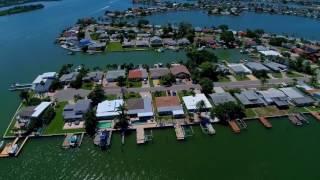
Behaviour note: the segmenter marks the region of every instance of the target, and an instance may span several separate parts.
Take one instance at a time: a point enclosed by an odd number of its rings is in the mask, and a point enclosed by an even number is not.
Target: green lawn
[[[141,98],[141,97],[139,93],[130,92],[125,94],[125,99],[132,99],[137,98]]]
[[[165,91],[158,91],[151,93],[154,95],[152,96],[158,97],[167,96],[167,95]]]
[[[94,83],[92,82],[84,82],[81,87],[81,89],[92,90],[94,85]]]
[[[9,125],[8,131],[6,132],[5,132],[4,136],[12,136],[16,135],[11,131],[14,129],[15,124],[17,120],[16,121],[16,117],[15,114],[12,118],[12,120]],[[18,108],[16,112],[18,112],[25,107],[26,107],[23,102]]]
[[[127,81],[127,87],[130,88],[137,88],[142,86],[142,82],[140,81]]]
[[[282,78],[282,74],[280,73],[272,73],[272,76],[276,78]]]
[[[56,110],[56,114],[54,118],[51,122],[47,127],[46,126],[43,133],[44,135],[57,134],[68,133],[79,132],[83,132],[86,130],[82,129],[64,130],[62,129],[64,125],[64,122],[62,114],[64,108],[67,103],[68,102],[60,102],[62,103],[58,103],[55,108]]]
[[[120,42],[110,42],[107,46],[107,51],[113,52],[118,51],[123,51],[124,49],[123,50],[122,46]]]
[[[289,78],[303,77],[301,75],[294,72],[293,72],[290,71],[286,73]]]
[[[218,79],[219,79],[218,82],[230,82],[230,79],[227,77],[223,76],[219,76]]]
[[[118,96],[114,94],[108,94],[106,95],[105,96],[105,100],[114,100],[118,99]]]
[[[313,111],[320,112],[320,107],[314,106],[309,106],[311,107],[306,107],[306,109],[310,110],[308,111]]]
[[[308,111],[306,108],[302,107],[299,107],[291,106],[290,107],[288,112],[291,113],[305,112],[309,112]]]
[[[251,108],[246,108],[245,110],[245,114],[247,118],[252,118],[257,117],[257,115],[253,109]]]
[[[247,76],[243,75],[234,75],[234,76],[238,82],[239,81],[249,80],[249,78]]]

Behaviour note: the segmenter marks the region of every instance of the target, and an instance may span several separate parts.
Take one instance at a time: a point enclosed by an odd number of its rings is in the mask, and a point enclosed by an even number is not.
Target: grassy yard
[[[251,108],[246,108],[245,110],[245,114],[247,118],[252,118],[257,117],[257,115],[253,109]]]
[[[249,78],[247,76],[243,75],[234,75],[234,77],[235,77],[237,81],[242,81],[249,80]]]
[[[257,114],[259,117],[262,116],[277,116],[284,115],[288,114],[288,110],[280,110],[275,106],[266,106],[268,107],[264,107],[252,108]]]
[[[301,75],[291,71],[287,72],[286,75],[290,78],[303,77]]]
[[[306,107],[307,110],[312,111],[320,112],[320,107],[314,106],[309,106],[311,107]]]
[[[155,97],[159,97],[166,96],[167,95],[165,91],[155,91],[157,92],[153,92],[152,95]]]
[[[84,82],[81,87],[81,89],[90,90],[92,90],[94,85],[94,83],[92,82]]]
[[[8,131],[6,132],[5,132],[4,136],[12,136],[16,135],[11,131],[14,129],[15,124],[17,120],[16,117],[16,113],[12,118],[12,120],[10,124],[9,125]],[[24,108],[25,107],[26,107],[23,103],[18,107],[17,112],[22,111],[20,110]]]
[[[272,73],[272,76],[276,78],[282,78],[283,77],[281,73]]]
[[[305,112],[309,112],[308,111],[305,107],[300,107],[290,106],[289,111],[288,109],[288,113],[296,113],[303,112],[301,113]]]
[[[108,94],[106,95],[105,96],[105,100],[114,100],[118,99],[118,96],[114,94]]]
[[[68,102],[62,102],[58,104],[57,104],[55,108],[56,110],[56,114],[54,118],[51,122],[47,127],[46,126],[43,133],[44,135],[57,134],[66,133],[79,132],[83,132],[86,130],[82,129],[64,130],[63,131],[64,122],[62,114],[64,108],[67,103]]]
[[[227,77],[223,76],[219,76],[218,78],[218,82],[230,82],[230,79]]]
[[[120,42],[110,42],[107,46],[107,51],[113,52],[118,51],[124,51],[124,48],[123,50],[122,46]]]
[[[127,87],[130,88],[137,88],[142,86],[142,82],[140,81],[127,81]]]
[[[132,99],[137,98],[141,98],[141,97],[139,93],[130,92],[125,94],[125,99]]]

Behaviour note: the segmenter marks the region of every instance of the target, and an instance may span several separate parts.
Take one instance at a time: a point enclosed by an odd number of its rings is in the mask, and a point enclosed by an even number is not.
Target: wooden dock
[[[25,144],[29,138],[29,136],[26,136],[22,143],[21,144],[20,146],[19,144],[19,148],[15,155],[16,156],[18,156]]]
[[[3,149],[0,154],[0,158],[2,158],[9,157],[9,153],[8,152],[12,145],[13,144],[9,143],[8,144],[7,143]]]
[[[235,120],[230,120],[232,121],[228,121],[228,123],[234,133],[240,133],[241,130],[240,129]]]
[[[294,125],[301,126],[303,125],[301,121],[295,116],[297,115],[291,114],[289,115],[288,116],[289,119]]]
[[[259,120],[266,128],[272,128],[272,124],[264,117],[260,117]]]
[[[137,144],[144,144],[146,142],[145,139],[145,135],[144,128],[142,127],[137,127],[136,130],[136,138]]]
[[[183,128],[180,124],[179,125],[178,123],[174,126],[177,139],[178,140],[184,140],[185,138],[185,134]]]
[[[313,117],[319,121],[320,121],[320,113],[318,112],[310,112]]]

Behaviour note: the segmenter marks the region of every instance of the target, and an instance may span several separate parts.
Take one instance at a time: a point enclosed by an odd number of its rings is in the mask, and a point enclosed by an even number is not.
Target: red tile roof
[[[142,78],[142,74],[141,70],[137,69],[133,70],[130,70],[128,76],[129,79],[137,79]]]
[[[174,75],[176,75],[180,73],[184,73],[190,75],[190,73],[188,69],[183,65],[174,65],[176,66],[172,66],[170,69],[171,73]]]
[[[181,105],[179,98],[176,96],[163,96],[161,97],[156,97],[155,100],[156,105],[159,109],[159,107],[164,107],[177,106]]]

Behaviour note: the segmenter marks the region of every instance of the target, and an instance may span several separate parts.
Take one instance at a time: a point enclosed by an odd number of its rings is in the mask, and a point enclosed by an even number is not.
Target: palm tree
[[[126,111],[126,107],[124,105],[120,105],[117,109],[118,110],[118,114],[117,118],[118,120],[117,125],[120,129],[121,127],[121,131],[124,132],[126,131],[129,125],[129,124],[128,120],[129,121]]]

